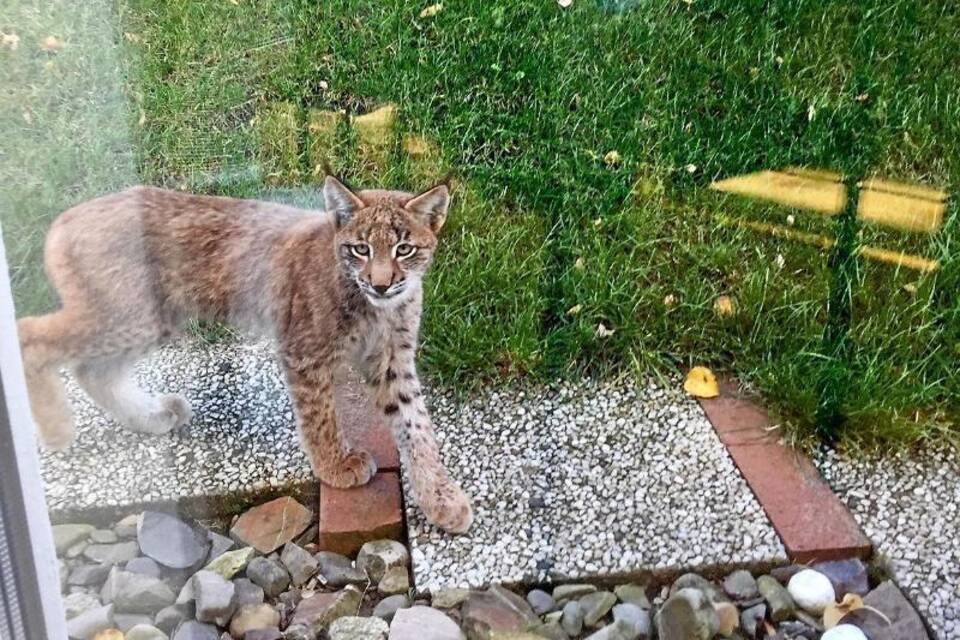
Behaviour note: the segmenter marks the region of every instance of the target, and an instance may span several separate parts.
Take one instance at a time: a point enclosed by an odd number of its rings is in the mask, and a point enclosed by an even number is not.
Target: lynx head
[[[336,223],[336,248],[343,273],[353,280],[371,303],[381,307],[397,303],[421,286],[421,280],[431,261],[437,239],[436,235],[444,224],[449,204],[449,189],[444,183],[416,196],[399,192],[374,190],[355,193],[334,177],[327,176],[324,187],[326,211],[334,215]]]

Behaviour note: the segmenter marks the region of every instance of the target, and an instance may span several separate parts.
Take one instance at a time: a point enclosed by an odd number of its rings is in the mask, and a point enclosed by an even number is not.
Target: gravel
[[[491,582],[536,583],[637,571],[670,571],[716,563],[747,564],[786,561],[785,552],[772,527],[697,404],[675,388],[588,380],[548,387],[524,386],[510,390],[490,391],[466,402],[444,394],[430,400],[446,464],[474,501],[475,521],[469,534],[452,538],[428,525],[408,497],[407,519],[417,589],[431,591],[446,587],[477,587]]]
[[[834,451],[823,454],[816,460],[821,472],[851,511],[867,535],[875,544],[880,555],[887,559],[898,583],[940,638],[960,638],[960,499],[960,453],[946,449],[932,449],[911,455],[906,453],[876,457],[844,455]]]

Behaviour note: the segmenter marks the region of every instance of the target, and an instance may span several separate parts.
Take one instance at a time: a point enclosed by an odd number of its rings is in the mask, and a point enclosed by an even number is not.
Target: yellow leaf
[[[567,310],[567,315],[574,316],[580,313],[583,308],[583,304],[576,304]]]
[[[825,628],[829,629],[837,625],[846,614],[863,607],[863,602],[860,596],[848,592],[840,603],[832,603],[828,604],[823,613],[823,623]]]
[[[443,3],[438,3],[429,6],[423,9],[419,14],[420,18],[430,18],[435,16],[443,10]]]
[[[59,51],[63,47],[63,43],[59,39],[52,35],[43,39],[40,44],[41,51],[52,53]]]
[[[667,294],[663,299],[663,305],[668,309],[672,308],[676,305],[677,301],[675,294]]]
[[[585,268],[585,261],[582,257],[578,257],[575,262],[574,264],[574,268],[580,271],[584,270]]]
[[[735,301],[732,297],[725,295],[721,295],[715,299],[713,307],[715,314],[721,317],[728,317],[734,315],[736,312],[736,305]]]
[[[719,386],[715,376],[708,367],[698,366],[691,369],[688,374],[684,383],[684,390],[692,396],[702,398],[713,398],[719,396]]]
[[[20,37],[15,33],[8,34],[0,31],[0,45],[13,51],[14,51],[19,47]]]
[[[619,153],[615,150],[610,150],[604,157],[604,161],[608,166],[612,167],[621,164],[622,159]]]

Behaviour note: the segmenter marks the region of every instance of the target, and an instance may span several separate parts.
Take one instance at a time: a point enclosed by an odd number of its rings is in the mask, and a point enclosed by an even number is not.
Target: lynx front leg
[[[402,340],[390,347],[382,369],[377,376],[377,404],[391,423],[393,433],[404,460],[415,498],[430,522],[452,533],[465,533],[470,527],[473,517],[470,500],[449,474],[442,462],[432,422],[425,405],[415,367],[412,346]]]
[[[310,460],[315,475],[326,484],[342,488],[362,485],[368,482],[376,472],[376,463],[367,451],[351,450],[344,439],[335,417],[332,374],[332,365],[326,362],[319,362],[311,358],[299,358],[291,354],[285,354],[283,358],[286,378],[294,406],[301,443]]]

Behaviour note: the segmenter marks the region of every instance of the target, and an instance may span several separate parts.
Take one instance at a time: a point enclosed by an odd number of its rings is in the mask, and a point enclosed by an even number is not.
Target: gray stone
[[[112,544],[118,542],[118,537],[112,530],[98,529],[91,532],[89,537],[93,543],[106,544]]]
[[[217,558],[223,554],[234,549],[236,545],[235,541],[228,537],[213,531],[207,531],[207,536],[210,542],[210,550],[207,557],[207,561],[209,562]]]
[[[284,640],[284,634],[277,628],[268,628],[262,629],[248,631],[243,637],[243,640]]]
[[[643,609],[648,610],[652,607],[647,596],[645,587],[641,585],[631,583],[617,586],[614,590],[615,594],[621,602],[635,605]]]
[[[263,603],[265,599],[265,594],[262,588],[246,578],[238,578],[233,580],[236,594],[237,606],[239,608],[246,605]]]
[[[139,520],[139,514],[131,514],[120,520],[113,528],[114,533],[120,538],[128,539],[136,537],[137,524]]]
[[[206,565],[204,569],[218,574],[227,579],[231,579],[246,568],[249,562],[257,553],[253,547],[246,547],[241,549],[225,552],[215,558]]]
[[[90,544],[90,542],[86,540],[79,542],[67,549],[63,556],[68,559],[72,559],[79,558]]]
[[[279,562],[267,557],[256,557],[249,562],[246,571],[247,577],[255,584],[263,589],[267,597],[274,598],[287,589],[290,583],[290,577],[286,569]]]
[[[105,602],[113,602],[118,613],[144,614],[154,615],[162,609],[174,603],[176,599],[176,595],[169,586],[159,579],[151,576],[127,572],[114,568],[111,572],[101,591],[101,599]]]
[[[207,557],[211,544],[207,535],[175,517],[165,513],[146,511],[140,519],[137,530],[137,540],[143,553],[164,566],[175,569],[184,569],[197,566]]]
[[[104,606],[88,610],[81,614],[69,620],[66,625],[68,636],[71,638],[83,640],[89,640],[99,632],[113,627],[113,621],[114,609],[112,603]]]
[[[291,581],[294,586],[302,586],[312,577],[317,573],[319,566],[318,561],[309,553],[301,547],[292,542],[288,542],[283,548],[281,555],[281,561],[288,571],[291,577]]]
[[[497,585],[493,585],[487,591],[471,593],[461,608],[462,627],[469,640],[484,640],[492,631],[514,632],[523,631],[530,625],[538,623],[539,619],[524,598]]]
[[[78,586],[97,586],[102,584],[107,577],[111,570],[112,565],[108,564],[88,565],[79,565],[71,571],[67,580],[67,585]]]
[[[169,635],[176,629],[178,625],[194,616],[195,610],[193,606],[188,604],[183,604],[179,605],[175,604],[164,608],[157,612],[154,618],[154,625]]]
[[[719,620],[707,595],[699,589],[686,586],[669,597],[655,617],[658,639],[663,640],[709,640],[718,632]]]
[[[606,591],[599,591],[594,593],[588,594],[580,598],[579,602],[584,612],[584,622],[586,626],[591,627],[597,625],[609,612],[617,602],[617,598],[613,593]]]
[[[135,541],[128,541],[114,544],[91,544],[86,547],[83,552],[83,556],[96,563],[114,565],[123,564],[137,557],[140,553],[140,549]]]
[[[767,608],[765,604],[761,603],[741,611],[740,618],[740,624],[741,628],[746,634],[748,638],[756,638],[757,632],[766,616]]]
[[[79,543],[87,540],[96,527],[87,524],[62,524],[52,526],[52,531],[55,548],[58,555],[62,555],[71,547]]]
[[[378,587],[379,592],[386,595],[394,595],[407,592],[410,588],[410,584],[408,571],[406,567],[397,566],[389,568],[379,582]]]
[[[214,623],[221,627],[227,625],[236,607],[236,592],[233,583],[225,579],[218,574],[209,571],[201,570],[195,574],[191,580],[196,602],[196,617],[198,621],[203,622]]]
[[[59,583],[61,592],[63,592],[67,585],[67,581],[69,572],[69,568],[67,564],[63,560],[58,558],[57,560],[58,572]]]
[[[605,626],[587,637],[587,640],[638,640],[641,636],[635,632],[631,624],[623,620],[619,620]]]
[[[770,618],[773,622],[779,622],[793,618],[796,610],[796,606],[787,589],[783,587],[777,579],[766,575],[757,579],[757,583],[758,589],[767,604]]]
[[[750,572],[745,570],[737,570],[727,576],[723,582],[723,588],[725,593],[731,598],[739,602],[746,601],[755,598],[759,595],[756,580]]]
[[[724,593],[715,585],[705,578],[695,573],[688,573],[682,575],[676,579],[671,587],[670,592],[671,596],[683,589],[696,589],[702,592],[706,595],[710,602],[723,602],[728,600]]]
[[[526,598],[531,607],[536,615],[542,616],[549,612],[553,611],[556,607],[556,603],[552,596],[543,590],[537,589],[533,589],[527,594]]]
[[[651,618],[649,612],[645,609],[639,606],[629,603],[624,603],[614,606],[612,612],[615,623],[620,624],[620,629],[629,631],[628,637],[632,640],[645,640],[651,636]]]
[[[411,603],[407,595],[396,595],[383,598],[375,607],[372,614],[388,622],[392,620],[396,612],[400,609],[409,607]]]
[[[379,540],[365,543],[361,548],[356,558],[356,567],[370,577],[371,581],[378,582],[389,568],[397,566],[409,568],[409,553],[404,545],[394,540]]]
[[[292,627],[301,626],[316,635],[327,628],[335,620],[341,617],[355,615],[361,604],[362,594],[356,587],[349,585],[339,592],[331,593],[317,593],[310,597],[303,599],[297,606],[290,624]]]
[[[578,636],[582,632],[584,624],[584,613],[583,609],[578,601],[573,600],[568,602],[563,606],[561,621],[561,626],[566,633],[571,636]]]
[[[465,640],[465,636],[456,623],[439,610],[429,607],[419,606],[398,610],[390,626],[389,640]]]
[[[849,558],[849,559],[826,561],[813,564],[811,568],[826,576],[830,581],[834,588],[837,599],[842,599],[848,593],[864,596],[869,592],[869,583],[866,565],[858,558]]]
[[[568,600],[575,599],[587,594],[597,591],[597,589],[594,585],[586,584],[568,584],[566,585],[560,585],[554,588],[552,595],[555,601],[561,604]]]
[[[457,588],[448,588],[439,590],[432,596],[431,603],[433,607],[443,609],[450,609],[460,606],[469,596],[471,592],[469,589]]]
[[[385,640],[389,631],[389,626],[385,621],[377,617],[366,617],[346,616],[333,621],[328,630],[329,640]]]
[[[340,554],[326,551],[321,551],[314,556],[319,565],[319,570],[327,586],[337,589],[342,588],[350,584],[363,584],[368,581],[365,573],[354,567],[350,559]]]
[[[497,638],[503,638],[503,640],[529,640],[542,637],[548,640],[569,640],[569,638],[560,625],[559,621],[554,620],[541,623],[529,627],[529,633],[522,633],[517,635],[512,639],[510,633],[504,638],[498,635]]]
[[[140,614],[120,613],[114,612],[114,627],[125,633],[134,627],[141,625],[152,625],[153,620],[151,616]]]
[[[62,601],[66,620],[71,619],[87,611],[95,609],[103,606],[98,597],[92,594],[84,592],[72,593],[64,597]]]
[[[153,559],[146,557],[137,557],[127,562],[124,568],[127,572],[151,576],[159,579],[162,575],[162,568]]]
[[[194,620],[190,620],[181,624],[174,635],[172,640],[220,640],[220,635],[216,627],[209,624],[205,624]]]
[[[249,631],[260,629],[278,627],[280,623],[280,614],[271,606],[262,603],[246,605],[237,609],[230,621],[229,628],[230,633],[233,638],[241,638]]]
[[[126,632],[124,640],[168,640],[168,636],[161,630],[149,624],[141,624],[133,627]]]
[[[909,638],[913,640],[927,640],[929,636],[918,614],[895,584],[890,581],[885,581],[863,598],[864,604],[874,608],[883,613],[891,621],[892,625],[882,631],[888,635],[882,635],[879,629],[872,626],[865,629],[869,636],[878,640],[899,640]]]

